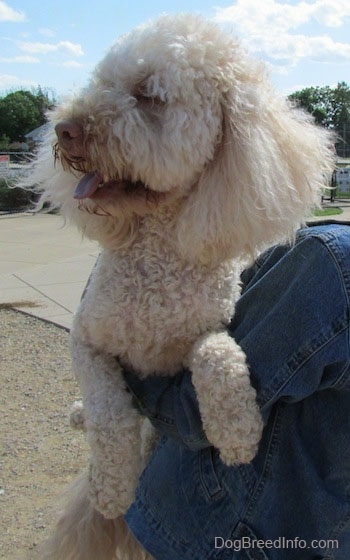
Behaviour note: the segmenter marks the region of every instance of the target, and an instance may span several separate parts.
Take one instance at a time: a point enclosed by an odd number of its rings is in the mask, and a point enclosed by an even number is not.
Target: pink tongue
[[[79,182],[75,190],[74,195],[74,199],[82,199],[91,197],[95,193],[99,186],[103,181],[101,176],[97,171],[95,172],[87,173]]]

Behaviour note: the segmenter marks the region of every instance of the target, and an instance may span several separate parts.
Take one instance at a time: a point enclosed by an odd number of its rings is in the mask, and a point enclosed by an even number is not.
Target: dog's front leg
[[[197,393],[203,425],[208,439],[213,446],[219,449],[222,460],[228,465],[250,462],[255,456],[262,433],[263,423],[256,400],[256,393],[251,384],[249,370],[247,366],[245,354],[237,343],[225,332],[208,334],[203,337],[195,344],[190,357],[190,365],[193,375],[192,379]]]
[[[132,398],[126,389],[121,372],[121,367],[115,358],[101,353],[71,334],[71,347],[73,362],[73,368],[82,392],[84,424],[91,449],[90,468],[89,476],[90,480],[90,497],[95,507],[107,518],[114,518],[124,513],[131,504],[134,498],[134,494],[141,468],[141,459],[140,455],[141,441],[140,431],[142,418],[132,404]]]

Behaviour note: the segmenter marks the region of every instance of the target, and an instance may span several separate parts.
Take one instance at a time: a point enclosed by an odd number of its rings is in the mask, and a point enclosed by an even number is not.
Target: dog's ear
[[[207,261],[226,258],[246,253],[254,254],[256,250],[276,241],[292,239],[296,228],[308,218],[312,208],[319,205],[321,200],[321,188],[325,185],[333,168],[334,142],[329,133],[313,124],[311,117],[293,108],[284,100],[274,94],[265,77],[252,83],[242,84],[226,92],[222,101],[222,139],[213,160],[207,166],[185,204],[179,219],[177,233],[181,250],[190,258],[201,258]]]

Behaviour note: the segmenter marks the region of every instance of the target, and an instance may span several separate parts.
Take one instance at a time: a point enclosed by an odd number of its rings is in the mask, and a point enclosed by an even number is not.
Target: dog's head
[[[165,16],[122,37],[96,68],[88,85],[78,96],[57,108],[50,117],[57,136],[42,150],[32,179],[43,186],[43,199],[58,207],[91,237],[116,248],[131,239],[143,217],[174,208],[173,235],[180,250],[189,257],[220,255],[225,258],[289,236],[318,201],[319,189],[332,167],[332,145],[327,133],[313,126],[308,117],[292,109],[272,91],[261,64],[251,60],[235,39],[210,22],[187,15]]]

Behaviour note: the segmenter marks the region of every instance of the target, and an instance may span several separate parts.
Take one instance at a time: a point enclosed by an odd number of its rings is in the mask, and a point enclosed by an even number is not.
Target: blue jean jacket
[[[350,351],[349,336],[350,260],[350,226],[336,224],[306,228],[300,231],[296,244],[291,247],[278,246],[267,252],[242,276],[243,291],[229,330],[246,353],[265,426],[258,454],[250,464],[228,467],[221,462],[217,450],[209,445],[203,430],[190,372],[184,371],[174,378],[151,378],[141,382],[131,373],[126,374],[126,380],[140,410],[150,418],[162,436],[150,462],[141,477],[135,502],[126,514],[126,521],[138,540],[158,560],[273,560],[350,559]]]

